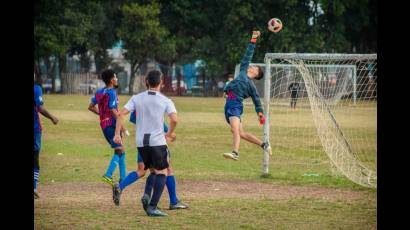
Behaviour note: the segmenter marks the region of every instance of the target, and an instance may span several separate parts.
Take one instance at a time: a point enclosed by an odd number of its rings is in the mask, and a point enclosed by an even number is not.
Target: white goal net
[[[314,175],[344,176],[354,182],[363,186],[377,188],[377,178],[377,124],[377,54],[312,54],[266,53],[265,58],[265,63],[261,64],[265,70],[265,79],[255,82],[263,102],[267,120],[264,129],[264,139],[269,141],[273,151],[273,155],[269,161],[268,154],[264,152],[263,167],[263,173],[268,175],[269,167],[280,170],[281,162],[286,161],[286,165],[295,164],[294,168],[286,169],[305,176]]]

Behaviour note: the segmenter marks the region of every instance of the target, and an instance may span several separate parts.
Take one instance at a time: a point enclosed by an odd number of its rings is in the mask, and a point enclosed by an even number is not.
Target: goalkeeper
[[[257,39],[260,35],[260,31],[253,31],[250,42],[240,64],[240,71],[237,77],[228,84],[224,89],[227,96],[224,109],[226,121],[230,124],[231,130],[233,137],[233,149],[231,153],[224,153],[223,156],[228,159],[239,160],[239,152],[240,140],[241,138],[251,143],[255,144],[268,151],[271,156],[271,149],[268,142],[263,142],[255,136],[244,131],[241,122],[241,116],[243,112],[243,100],[249,97],[251,97],[255,106],[255,108],[260,124],[264,124],[265,119],[259,96],[254,83],[253,79],[259,80],[263,78],[264,73],[261,67],[256,65],[249,65],[252,59]]]

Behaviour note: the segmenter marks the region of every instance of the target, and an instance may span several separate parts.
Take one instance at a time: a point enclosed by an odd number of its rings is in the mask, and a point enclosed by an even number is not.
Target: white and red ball
[[[268,30],[272,32],[276,33],[280,31],[282,29],[283,25],[280,19],[276,18],[273,18],[269,20],[268,25]]]

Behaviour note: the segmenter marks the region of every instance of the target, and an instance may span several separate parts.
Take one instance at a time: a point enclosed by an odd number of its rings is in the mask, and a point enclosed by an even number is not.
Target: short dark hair
[[[103,71],[101,75],[101,77],[104,83],[107,85],[109,84],[112,78],[114,78],[114,76],[115,72],[111,69],[107,69]]]
[[[259,80],[263,78],[264,76],[264,71],[262,67],[258,65],[255,66],[258,68],[258,76],[254,78],[257,80]]]
[[[153,70],[149,72],[146,78],[147,81],[149,86],[152,87],[156,87],[160,84],[162,73],[160,71],[156,70]]]

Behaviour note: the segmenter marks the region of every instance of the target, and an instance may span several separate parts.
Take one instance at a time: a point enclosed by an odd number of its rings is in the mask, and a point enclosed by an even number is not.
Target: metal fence
[[[97,89],[104,87],[104,83],[99,79],[97,74],[91,73],[63,73],[61,76],[61,89],[63,94],[83,94],[87,95],[90,94],[94,94]]]

